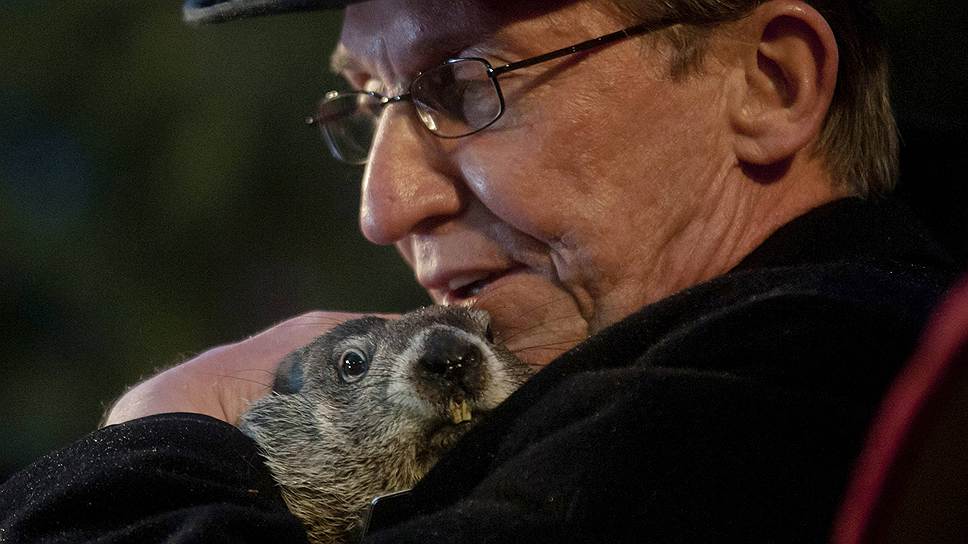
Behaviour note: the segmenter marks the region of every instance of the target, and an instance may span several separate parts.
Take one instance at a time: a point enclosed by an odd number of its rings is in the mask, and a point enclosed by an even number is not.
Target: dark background
[[[341,167],[329,159],[313,131],[300,123],[322,93],[337,83],[327,72],[327,61],[338,32],[339,14],[320,13],[275,17],[202,28],[182,25],[178,0],[3,1],[0,8],[0,400],[0,477],[93,429],[107,404],[137,378],[212,346],[242,338],[283,319],[311,309],[402,311],[428,302],[391,249],[368,246],[356,229],[360,168]],[[968,189],[965,185],[968,70],[965,6],[953,1],[886,0],[879,3],[888,25],[895,67],[895,100],[905,139],[901,192],[962,260],[968,253]]]

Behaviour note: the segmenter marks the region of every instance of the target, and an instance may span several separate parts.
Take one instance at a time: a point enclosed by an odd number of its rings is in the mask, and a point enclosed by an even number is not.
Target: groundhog
[[[305,524],[311,543],[343,543],[358,535],[364,511],[374,497],[411,488],[478,419],[500,403],[531,375],[530,368],[493,340],[486,311],[454,307],[431,306],[406,314],[396,321],[371,316],[346,322],[285,358],[278,370],[271,394],[253,403],[241,420],[240,429],[257,442],[290,510]]]

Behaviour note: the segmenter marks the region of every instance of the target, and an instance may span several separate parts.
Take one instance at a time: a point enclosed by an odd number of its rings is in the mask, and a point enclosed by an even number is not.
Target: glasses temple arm
[[[503,65],[492,69],[492,74],[496,76],[511,71],[531,66],[564,56],[585,51],[627,38],[663,29],[676,24],[677,21],[661,20],[639,24],[602,36],[585,41],[537,56]]]

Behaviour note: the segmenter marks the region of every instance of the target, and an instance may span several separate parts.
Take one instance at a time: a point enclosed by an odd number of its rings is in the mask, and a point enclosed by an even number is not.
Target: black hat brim
[[[183,17],[186,22],[198,24],[207,23],[215,23],[249,17],[291,12],[331,9],[337,9],[364,0],[186,0],[183,9]]]

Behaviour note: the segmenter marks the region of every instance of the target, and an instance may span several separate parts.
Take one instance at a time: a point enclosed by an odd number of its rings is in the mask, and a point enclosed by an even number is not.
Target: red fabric
[[[918,475],[918,467],[913,466],[913,459],[924,461],[924,456],[913,455],[912,451],[926,447],[931,426],[945,420],[944,410],[953,406],[940,399],[959,394],[957,388],[967,375],[964,371],[968,360],[968,276],[966,276],[941,305],[931,321],[913,358],[892,386],[871,429],[865,449],[858,462],[832,535],[834,544],[855,544],[884,541],[886,531],[893,531],[898,507],[912,509],[932,507],[924,504],[892,504],[900,494],[897,488]],[[964,462],[963,459],[938,459],[930,455],[931,463]],[[950,429],[954,434],[962,430]]]

